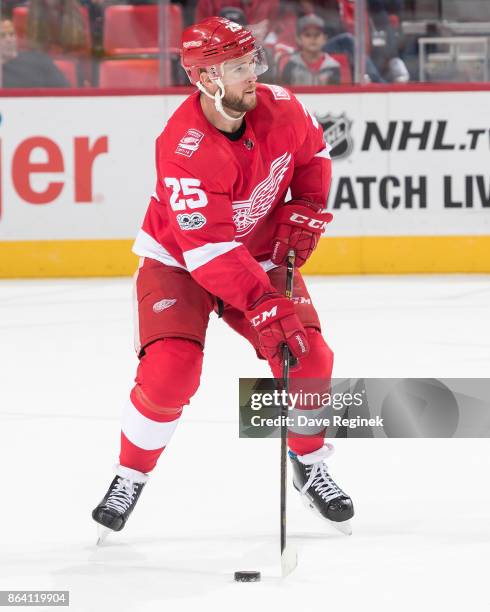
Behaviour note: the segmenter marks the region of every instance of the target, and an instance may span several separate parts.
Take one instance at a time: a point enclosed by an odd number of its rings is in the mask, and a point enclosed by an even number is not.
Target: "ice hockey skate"
[[[333,454],[333,446],[326,445],[312,453],[300,456],[289,451],[289,456],[293,466],[293,485],[300,492],[303,503],[321,518],[326,520],[337,529],[346,535],[351,535],[352,531],[350,520],[354,515],[354,511],[352,501],[349,496],[344,493],[328,473],[327,466],[324,460]]]
[[[140,472],[120,465],[115,466],[116,475],[103,499],[92,512],[92,517],[98,524],[98,534],[97,545],[101,545],[111,532],[121,531],[124,527],[135,506],[145,484],[148,479],[148,475]]]

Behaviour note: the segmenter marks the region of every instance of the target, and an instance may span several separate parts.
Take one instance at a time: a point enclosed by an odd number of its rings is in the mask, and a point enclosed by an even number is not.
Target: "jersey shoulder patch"
[[[201,143],[204,137],[204,133],[196,128],[189,128],[182,136],[175,149],[175,154],[180,155],[186,157],[190,157],[198,150]]]
[[[191,175],[212,181],[219,176],[223,168],[229,164],[230,156],[218,138],[198,119],[194,121],[188,118],[186,124],[171,117],[166,128],[157,141],[158,163],[160,169],[168,164],[177,166]],[[223,183],[219,179],[218,184]]]
[[[264,84],[271,92],[274,99],[278,101],[285,100],[291,100],[291,94],[287,90],[280,86],[271,84]]]

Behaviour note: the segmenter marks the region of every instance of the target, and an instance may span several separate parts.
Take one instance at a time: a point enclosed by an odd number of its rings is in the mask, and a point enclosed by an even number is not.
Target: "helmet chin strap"
[[[236,121],[240,120],[245,116],[245,111],[237,117],[233,117],[229,115],[224,111],[222,103],[222,99],[225,94],[225,88],[223,83],[221,79],[217,79],[216,82],[219,88],[214,95],[210,94],[200,82],[197,82],[196,85],[201,92],[208,97],[214,100],[215,107],[218,112],[227,120]]]

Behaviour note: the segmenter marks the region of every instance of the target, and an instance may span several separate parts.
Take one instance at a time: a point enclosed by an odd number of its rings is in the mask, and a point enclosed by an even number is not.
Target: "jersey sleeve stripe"
[[[322,150],[315,154],[314,157],[318,157],[322,158],[331,159],[330,152],[331,148],[330,145],[326,144],[326,147]]]
[[[273,269],[279,266],[275,265],[277,264],[271,263],[273,262],[269,259],[267,260],[258,262],[265,272],[268,272]]]
[[[142,229],[140,229],[133,245],[132,250],[135,254],[142,257],[146,257],[157,260],[166,265],[173,266],[185,269],[185,267],[181,264],[160,244],[150,235]]]
[[[217,257],[230,251],[237,247],[242,246],[241,243],[234,241],[228,242],[208,243],[194,249],[182,253],[189,272],[191,272],[204,265]]]

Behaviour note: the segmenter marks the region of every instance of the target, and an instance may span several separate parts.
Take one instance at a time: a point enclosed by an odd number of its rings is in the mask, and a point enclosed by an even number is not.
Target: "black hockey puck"
[[[257,582],[261,580],[261,575],[259,571],[236,571],[234,574],[234,580],[238,582]]]

